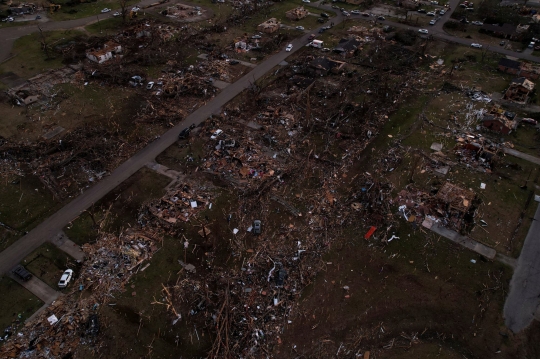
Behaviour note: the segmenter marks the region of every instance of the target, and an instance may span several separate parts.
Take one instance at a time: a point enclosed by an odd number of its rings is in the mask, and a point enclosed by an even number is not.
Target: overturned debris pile
[[[0,358],[64,358],[74,354],[79,345],[95,346],[99,348],[99,342],[95,336],[99,331],[99,313],[100,307],[110,302],[114,297],[112,293],[124,291],[124,285],[140,268],[142,262],[150,259],[157,250],[161,239],[154,232],[134,232],[119,235],[104,234],[93,244],[84,244],[83,250],[88,258],[81,269],[80,275],[72,286],[73,290],[60,298],[30,322],[0,348]]]

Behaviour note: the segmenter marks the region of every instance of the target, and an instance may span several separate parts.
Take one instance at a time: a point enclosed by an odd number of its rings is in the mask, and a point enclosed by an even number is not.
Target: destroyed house
[[[520,77],[513,80],[504,95],[504,99],[511,101],[518,104],[526,104],[529,99],[529,95],[534,89],[534,83],[528,80],[524,77]]]
[[[122,46],[119,44],[113,41],[109,41],[104,44],[104,49],[107,49],[112,52],[116,53],[120,53],[122,50]]]
[[[310,85],[315,81],[313,78],[300,76],[297,75],[292,77],[289,80],[292,85],[294,85],[300,88],[306,88]]]
[[[481,28],[482,32],[486,33],[505,38],[514,38],[516,35],[517,26],[511,24],[505,23],[501,25],[499,24],[483,24]]]
[[[338,61],[326,58],[327,57],[319,57],[310,62],[310,68],[314,70],[316,75],[322,76],[328,74],[329,72],[338,73],[340,69],[344,66],[345,62]]]
[[[334,52],[339,53],[346,57],[352,57],[362,42],[356,39],[341,39],[337,46],[333,49]]]
[[[282,24],[275,18],[271,18],[266,21],[262,23],[257,26],[257,30],[264,33],[272,33],[276,31],[280,28],[280,24]]]
[[[474,200],[476,196],[474,192],[464,189],[453,184],[448,182],[447,182],[438,190],[436,197],[438,200],[442,202],[446,205],[446,209],[450,216],[456,216],[461,217],[467,213],[472,205]]]
[[[113,58],[112,51],[108,49],[94,50],[92,49],[86,53],[86,57],[90,60],[96,62],[100,64],[105,62]]]
[[[509,134],[513,130],[517,128],[517,122],[509,119],[503,116],[499,116],[490,114],[488,115],[484,115],[481,121],[482,125],[488,129],[492,131],[504,134]]]
[[[309,12],[309,11],[305,9],[303,8],[305,7],[301,6],[290,10],[286,12],[286,17],[291,20],[299,20],[304,18],[308,16]]]

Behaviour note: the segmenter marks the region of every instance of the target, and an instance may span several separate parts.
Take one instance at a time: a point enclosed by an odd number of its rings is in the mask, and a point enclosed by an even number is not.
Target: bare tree
[[[47,57],[47,60],[51,58],[50,57],[48,45],[46,41],[46,37],[42,30],[40,26],[38,24],[38,28],[40,32],[41,38],[41,42],[42,48],[45,52]]]
[[[118,0],[118,3],[120,7],[121,11],[120,13],[121,13],[123,23],[125,24],[128,13],[129,12],[128,7],[128,0]]]

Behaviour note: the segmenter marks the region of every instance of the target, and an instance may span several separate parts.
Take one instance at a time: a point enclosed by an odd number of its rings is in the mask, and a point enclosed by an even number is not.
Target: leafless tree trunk
[[[119,5],[121,9],[121,14],[123,23],[125,24],[128,13],[128,1],[126,0],[118,0]]]
[[[47,58],[47,60],[50,59],[50,56],[47,41],[46,43],[46,38],[40,26],[38,24],[38,28],[40,32],[41,38],[41,43],[42,47],[46,54]]]

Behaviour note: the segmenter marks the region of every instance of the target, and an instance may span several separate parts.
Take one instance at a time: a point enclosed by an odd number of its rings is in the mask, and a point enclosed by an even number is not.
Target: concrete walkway
[[[503,152],[525,160],[535,164],[540,165],[540,158],[530,155],[521,152],[513,149],[508,148],[504,147],[506,148],[503,148]]]
[[[538,312],[540,303],[540,204],[537,209],[523,246],[515,271],[510,283],[510,290],[504,306],[504,314],[506,326],[515,333],[517,333],[529,326],[535,316]]]
[[[493,249],[458,233],[454,231],[441,226],[437,223],[428,218],[426,218],[422,224],[424,227],[429,229],[438,234],[475,252],[487,258],[491,259],[495,259],[497,252]]]
[[[79,262],[83,261],[85,256],[84,252],[81,250],[80,246],[75,243],[68,238],[66,234],[61,230],[57,235],[50,240],[50,242],[66,253]]]
[[[45,305],[49,305],[59,297],[61,293],[55,290],[39,279],[34,275],[30,280],[26,282],[22,281],[15,276],[9,272],[9,277],[16,281],[45,303]]]

